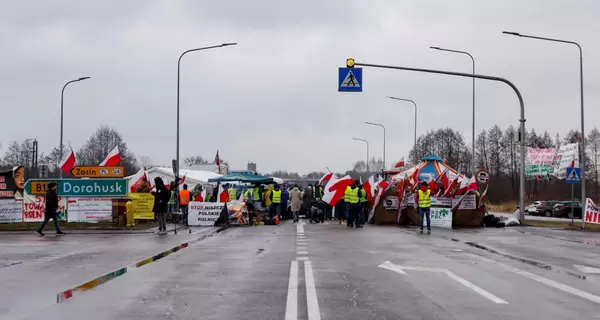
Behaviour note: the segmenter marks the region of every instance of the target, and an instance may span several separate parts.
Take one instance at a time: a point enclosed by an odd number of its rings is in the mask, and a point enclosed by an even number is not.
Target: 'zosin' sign
[[[600,224],[600,210],[593,201],[589,198],[587,198],[585,209],[585,222],[587,223],[591,223]]]

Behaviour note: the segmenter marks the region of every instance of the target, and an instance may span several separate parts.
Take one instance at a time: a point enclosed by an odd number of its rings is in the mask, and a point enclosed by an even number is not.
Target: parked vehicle
[[[580,202],[576,201],[573,202],[569,201],[560,202],[554,205],[552,215],[556,217],[560,217],[571,218],[571,210],[573,207],[574,217],[577,218],[582,218],[582,208]]]
[[[551,200],[547,201],[536,201],[531,204],[528,208],[527,212],[531,215],[544,215],[547,217],[551,217],[553,214],[553,210],[554,206],[558,203],[560,203],[560,201],[554,200]]]

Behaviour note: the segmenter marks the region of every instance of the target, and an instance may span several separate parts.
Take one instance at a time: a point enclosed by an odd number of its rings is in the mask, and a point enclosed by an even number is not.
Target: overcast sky
[[[279,169],[304,173],[317,170],[345,171],[365,155],[365,145],[351,138],[369,139],[371,155],[382,155],[382,129],[366,125],[364,121],[379,122],[387,127],[387,163],[406,155],[413,142],[413,105],[384,98],[390,95],[416,100],[419,108],[418,133],[446,126],[463,132],[467,141],[471,142],[471,79],[398,71],[364,69],[362,93],[337,93],[337,69],[351,56],[358,62],[397,65],[471,72],[471,61],[467,56],[431,50],[432,45],[470,52],[476,59],[478,73],[504,77],[514,82],[523,94],[528,129],[565,133],[571,128],[580,129],[579,63],[577,47],[502,35],[503,30],[578,41],[583,47],[586,114],[586,131],[598,125],[600,93],[600,41],[600,2],[595,0],[409,1],[344,0],[184,1],[141,0],[137,1],[25,0],[3,2],[0,12],[0,102],[2,117],[0,141],[5,148],[10,141],[37,137],[41,153],[59,144],[61,88],[66,81],[89,75],[92,79],[69,85],[65,93],[65,142],[78,149],[100,125],[110,125],[122,134],[132,152],[150,157],[153,163],[167,164],[175,157],[176,91],[177,58],[186,49],[238,41],[238,46],[191,53],[182,60],[181,85],[181,157],[200,155],[212,160],[218,148],[234,169],[245,169],[247,161],[256,162],[259,171],[268,172]],[[477,108],[476,131],[497,125],[518,125],[519,107],[515,93],[505,84],[481,80],[476,83]]]

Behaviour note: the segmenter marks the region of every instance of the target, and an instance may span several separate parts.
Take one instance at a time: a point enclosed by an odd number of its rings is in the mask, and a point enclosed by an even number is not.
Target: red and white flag
[[[405,161],[403,156],[395,165],[394,167],[396,168],[400,168],[405,166]]]
[[[458,171],[455,177],[450,183],[443,194],[443,196],[447,196],[451,194],[458,183],[458,182],[460,178],[460,174]]]
[[[215,162],[215,163],[219,168],[220,170],[220,161],[219,152],[217,149],[217,151],[214,162]]]
[[[117,145],[112,149],[106,157],[99,165],[100,166],[115,166],[120,164],[121,160],[120,153]]]
[[[368,199],[371,204],[373,203],[375,192],[375,185],[374,176],[371,176],[367,181],[362,184],[363,188],[365,191]]]
[[[471,191],[468,191],[459,198],[459,199],[450,210],[454,213],[456,213],[461,204],[466,196],[467,195],[471,193]]]
[[[487,200],[487,196],[488,186],[486,186],[486,188],[482,194],[481,194],[479,203],[479,207],[485,206],[485,201]]]
[[[59,166],[62,171],[66,173],[70,173],[73,168],[74,168],[76,164],[76,160],[74,151],[71,148],[71,151],[69,155],[63,160]]]
[[[351,185],[355,181],[348,175],[340,179],[336,179],[335,177],[332,177],[327,184],[325,188],[324,193],[322,200],[332,206],[335,206],[341,199],[345,192],[347,187]]]
[[[333,173],[328,173],[321,177],[318,183],[319,185],[323,185],[325,184],[334,176]]]
[[[367,224],[370,223],[370,222],[374,215],[376,207],[381,199],[382,196],[389,186],[389,182],[384,179],[380,179],[380,180],[377,184],[378,188],[377,189],[376,195],[372,204],[372,206],[367,220]]]
[[[138,187],[143,181],[143,180],[146,176],[146,174],[144,168],[141,168],[138,172],[131,177],[129,181],[130,181],[130,192],[136,192]]]
[[[466,179],[466,176],[462,181],[460,186],[459,189],[460,192],[474,191],[478,189],[476,181],[475,176],[470,177],[472,178]]]
[[[186,179],[186,174],[188,173],[184,174],[184,175],[181,179],[180,178],[179,185],[183,185]]]

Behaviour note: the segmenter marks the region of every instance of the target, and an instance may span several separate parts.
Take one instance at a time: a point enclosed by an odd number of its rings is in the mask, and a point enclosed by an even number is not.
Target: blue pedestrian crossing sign
[[[339,67],[338,90],[340,92],[362,92],[362,68],[347,68]]]
[[[581,169],[579,168],[567,168],[566,175],[566,183],[571,183],[569,184],[577,183],[581,183]]]

